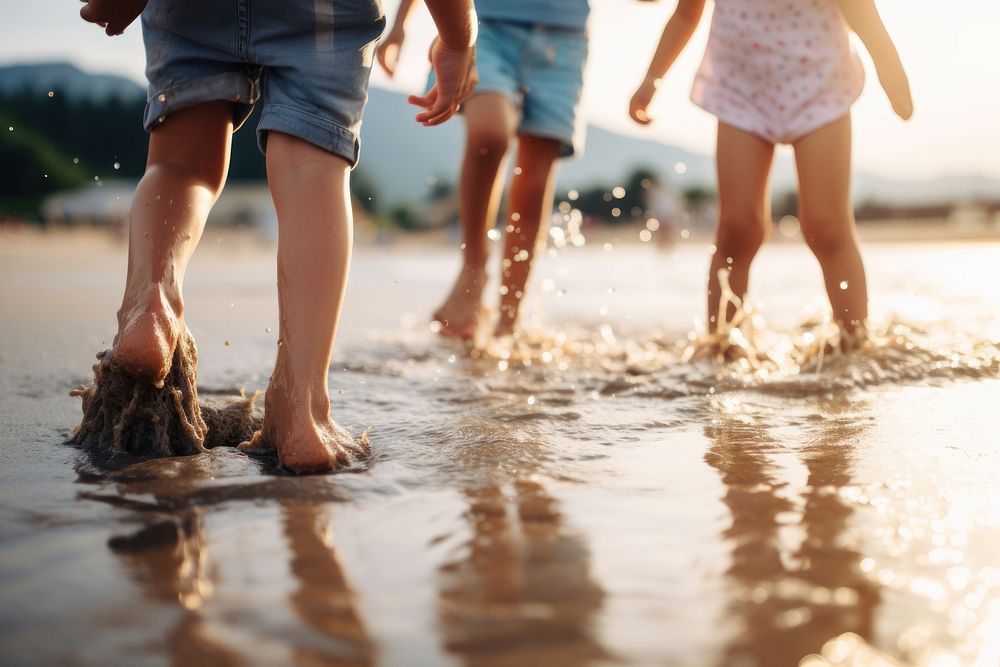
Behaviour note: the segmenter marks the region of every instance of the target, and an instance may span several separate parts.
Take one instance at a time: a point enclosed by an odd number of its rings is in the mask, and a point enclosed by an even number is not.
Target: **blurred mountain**
[[[115,96],[126,102],[144,98],[146,89],[129,78],[113,75],[87,73],[67,62],[52,62],[11,65],[0,67],[0,94],[9,95],[25,92],[41,95],[47,95],[48,91],[58,91],[76,101],[102,102]]]
[[[383,195],[383,204],[423,198],[432,184],[441,179],[456,181],[464,142],[463,124],[452,122],[433,128],[420,128],[413,120],[414,110],[402,93],[373,87],[362,131],[363,151],[362,167],[373,177]],[[700,187],[715,190],[714,156],[691,152],[650,137],[644,138],[620,133],[591,124],[587,128],[585,149],[582,157],[564,162],[557,181],[563,189],[623,183],[637,167],[648,168],[659,174],[676,188]],[[924,180],[895,179],[857,170],[854,175],[854,193],[858,202],[869,200],[898,204],[920,204],[980,198],[1000,199],[1000,179],[976,175],[953,175]],[[772,182],[776,193],[796,188],[796,178],[792,155],[783,152],[776,158]]]
[[[125,77],[86,72],[67,62],[0,66],[0,112],[10,124],[34,132],[68,160],[79,157],[79,169],[89,175],[112,175],[112,163],[121,163],[117,176],[141,175],[147,141],[140,125],[145,94],[143,86]],[[362,161],[355,180],[365,181],[382,212],[393,204],[424,199],[436,184],[456,181],[464,140],[463,123],[454,121],[435,128],[422,128],[413,121],[415,111],[401,92],[373,87],[362,133]],[[559,172],[560,189],[623,184],[638,167],[652,170],[677,188],[701,187],[714,191],[715,173],[713,156],[691,152],[655,139],[624,134],[591,124],[587,127],[585,152],[581,158],[565,161]],[[854,175],[855,195],[859,202],[874,200],[891,204],[918,204],[979,198],[1000,200],[1000,179],[974,175],[955,175],[920,181],[897,179],[859,171]],[[235,138],[231,174],[233,180],[263,179],[263,162],[255,147],[255,116]],[[773,183],[776,193],[796,188],[795,173],[791,156],[783,152],[776,161]],[[48,98],[48,91],[56,91],[54,98]]]
[[[383,194],[383,204],[424,198],[433,184],[440,180],[456,181],[464,143],[464,127],[460,121],[429,128],[420,127],[413,119],[417,110],[406,102],[406,95],[398,92],[372,87],[362,131],[362,168],[374,178]],[[709,156],[693,153],[664,143],[646,140],[618,133],[590,124],[587,129],[585,149],[582,158],[565,161],[559,172],[559,186],[565,189],[622,183],[638,167],[648,168],[664,176],[677,187],[704,185],[714,188],[714,160]],[[679,165],[685,173],[679,175],[674,168]]]

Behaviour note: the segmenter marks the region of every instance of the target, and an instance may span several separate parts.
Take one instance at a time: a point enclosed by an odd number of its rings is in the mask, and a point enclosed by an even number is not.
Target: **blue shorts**
[[[482,20],[480,24],[476,61],[479,79],[475,93],[499,93],[514,101],[522,113],[517,133],[554,139],[563,144],[563,156],[569,156],[583,149],[582,124],[578,116],[583,88],[583,76],[588,50],[588,35],[584,31],[497,20]]]
[[[265,151],[268,131],[274,130],[298,137],[347,160],[352,166],[358,161],[360,146],[359,134],[375,44],[386,24],[379,0],[150,0],[142,15],[149,87],[144,126],[149,132],[176,110],[222,99],[232,102],[236,128],[243,124],[258,101],[263,105],[257,133],[260,150]]]

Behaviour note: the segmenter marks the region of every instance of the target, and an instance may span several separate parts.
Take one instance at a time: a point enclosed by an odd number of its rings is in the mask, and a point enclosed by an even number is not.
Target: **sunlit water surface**
[[[998,245],[870,245],[865,250],[873,297],[873,346],[847,358],[828,351],[819,271],[801,245],[768,247],[753,274],[755,332],[736,332],[714,348],[697,338],[708,249],[696,243],[667,253],[645,245],[592,244],[539,261],[527,334],[517,343],[491,343],[473,352],[432,335],[426,317],[443,294],[457,258],[445,248],[364,248],[357,252],[332,377],[335,418],[358,433],[368,427],[375,454],[366,470],[296,479],[232,450],[103,470],[61,443],[80,415],[68,391],[85,380],[94,354],[110,342],[124,264],[123,249],[97,236],[8,237],[0,245],[1,354],[0,633],[4,662],[101,664],[680,665],[994,665],[1000,663],[1000,516],[997,408],[1000,402]],[[188,275],[188,322],[200,346],[203,396],[265,386],[278,331],[272,249],[208,233]]]

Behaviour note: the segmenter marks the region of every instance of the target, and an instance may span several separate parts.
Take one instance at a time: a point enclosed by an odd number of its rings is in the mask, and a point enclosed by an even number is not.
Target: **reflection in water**
[[[214,570],[209,566],[204,543],[201,513],[196,507],[151,523],[134,534],[114,537],[109,542],[109,547],[118,557],[125,572],[139,587],[148,600],[176,606],[178,616],[172,627],[162,634],[162,648],[172,665],[212,664],[217,665],[237,665],[242,663],[236,654],[225,647],[213,634],[210,624],[206,623],[203,614],[204,605],[212,597]]]
[[[145,650],[168,656],[171,665],[237,665],[287,659],[299,665],[372,665],[376,654],[354,603],[354,596],[330,540],[330,492],[321,492],[322,484],[306,485],[289,477],[262,484],[252,477],[247,490],[239,484],[216,486],[211,482],[225,464],[211,455],[151,461],[101,475],[101,481],[115,483],[118,495],[83,493],[83,497],[103,501],[130,512],[132,520],[142,520],[144,527],[133,533],[114,537],[107,543],[130,580],[135,583],[146,602],[168,611],[167,627],[146,628],[156,640]],[[246,609],[244,590],[246,574],[223,577],[225,569],[210,560],[204,516],[225,500],[238,500],[247,493],[279,508],[282,531],[288,550],[288,569],[293,579],[285,610],[280,596],[270,606],[268,588],[258,589],[255,599],[260,609]],[[250,542],[236,546],[244,571],[259,569],[276,584],[284,579],[273,569],[285,570],[268,549],[261,554]],[[299,491],[291,499],[287,482]]]
[[[303,665],[374,665],[374,650],[363,623],[354,606],[354,594],[349,585],[331,541],[329,517],[324,509],[313,504],[299,504],[287,503],[282,506],[284,532],[291,552],[290,569],[299,587],[289,595],[290,605],[300,620],[319,634],[320,642],[303,642],[295,648],[296,663]]]
[[[731,563],[727,574],[735,590],[729,611],[740,624],[720,660],[723,665],[794,665],[805,655],[819,651],[826,640],[849,631],[870,639],[875,608],[879,602],[879,591],[857,568],[862,556],[848,543],[846,528],[853,510],[837,492],[851,484],[853,448],[865,425],[856,414],[858,406],[842,402],[822,402],[815,423],[805,426],[805,432],[814,436],[795,449],[783,445],[756,417],[741,415],[738,401],[727,399],[717,403],[718,417],[705,431],[713,443],[704,460],[719,472],[726,489],[724,500],[733,520],[725,535],[732,543]],[[794,451],[809,475],[801,495],[787,495],[780,468],[780,456]]]
[[[556,500],[547,491],[538,473],[546,453],[536,437],[506,433],[505,439],[518,440],[517,446],[508,447],[492,438],[488,444],[492,457],[483,457],[482,447],[471,444],[462,453],[470,469],[492,458],[491,468],[480,482],[469,484],[463,494],[468,507],[463,516],[470,534],[439,570],[439,618],[444,649],[468,666],[514,665],[586,665],[609,657],[595,636],[593,622],[604,601],[604,591],[591,573],[590,555],[583,537],[565,526]]]

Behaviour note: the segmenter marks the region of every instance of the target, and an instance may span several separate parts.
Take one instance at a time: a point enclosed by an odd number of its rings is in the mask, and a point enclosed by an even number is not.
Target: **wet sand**
[[[105,470],[62,442],[80,419],[80,403],[66,394],[87,379],[94,354],[110,344],[124,265],[124,248],[97,234],[0,237],[0,655],[6,664],[593,665],[992,665],[1000,662],[1000,512],[996,412],[1000,399],[1000,287],[995,278],[1000,244],[870,244],[865,248],[881,345],[849,361],[833,357],[794,367],[788,353],[811,333],[801,323],[824,308],[819,272],[803,246],[771,246],[760,257],[752,288],[768,327],[758,343],[779,362],[767,368],[680,361],[682,343],[700,315],[707,249],[696,243],[666,254],[646,245],[590,244],[543,259],[535,278],[539,324],[524,350],[493,350],[476,358],[429,333],[425,319],[443,293],[456,257],[443,248],[358,248],[332,378],[335,418],[356,433],[370,426],[374,456],[366,471],[297,478],[229,449]],[[209,230],[189,272],[187,319],[199,346],[201,396],[223,396],[264,387],[273,358],[277,321],[272,249]]]

